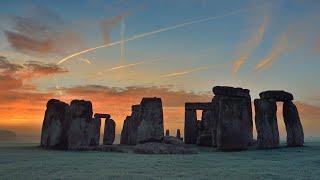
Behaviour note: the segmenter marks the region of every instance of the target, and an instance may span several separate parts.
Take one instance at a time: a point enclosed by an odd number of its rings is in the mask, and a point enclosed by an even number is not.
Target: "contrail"
[[[159,33],[176,29],[190,25],[214,20],[230,16],[245,12],[246,12],[253,8],[245,8],[247,9],[242,9],[230,12],[226,14],[217,16],[213,16],[201,19],[195,20],[172,26],[163,28],[153,31],[136,35],[122,41],[118,41],[108,44],[106,44],[91,48],[80,51],[65,57],[58,62],[57,65],[58,65],[74,57],[91,51],[102,48],[110,47],[121,44],[126,42],[131,41],[156,34]]]
[[[124,63],[125,59],[124,53],[125,53],[124,45],[125,45],[124,39],[125,27],[125,23],[123,18],[120,29],[121,42],[120,53],[120,59],[121,63]]]
[[[80,60],[88,64],[92,64],[90,60],[86,58],[80,58]]]
[[[183,75],[191,73],[196,71],[205,70],[213,67],[206,66],[204,67],[200,67],[196,68],[183,71],[171,73],[159,76],[164,78],[166,77],[170,77]]]

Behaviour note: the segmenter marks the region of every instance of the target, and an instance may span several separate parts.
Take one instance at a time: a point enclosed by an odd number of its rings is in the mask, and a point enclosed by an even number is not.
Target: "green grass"
[[[198,154],[186,155],[145,155],[129,153],[97,152],[69,152],[48,150],[44,150],[37,148],[37,144],[25,143],[4,143],[0,144],[0,179],[63,179],[67,178],[78,179],[139,179],[238,179],[320,179],[320,142],[307,142],[303,148],[282,148],[270,150],[252,150],[237,152],[217,152],[210,148],[200,148]]]

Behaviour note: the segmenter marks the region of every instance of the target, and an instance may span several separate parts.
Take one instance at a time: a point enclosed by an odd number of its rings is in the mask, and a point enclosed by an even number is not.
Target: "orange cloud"
[[[233,71],[232,69],[233,74],[236,74],[244,63],[249,59],[254,50],[258,47],[262,40],[264,36],[266,27],[269,21],[269,17],[265,16],[263,22],[259,27],[257,32],[250,37],[246,42],[242,44],[238,50],[238,53],[240,57],[233,62]]]

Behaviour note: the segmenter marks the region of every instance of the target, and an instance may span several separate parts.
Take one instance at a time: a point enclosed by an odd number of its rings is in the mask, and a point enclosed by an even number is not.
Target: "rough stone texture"
[[[277,120],[277,112],[276,114],[277,108],[276,101],[263,99],[256,99],[254,100],[255,110],[255,121],[257,133],[257,142],[258,148],[264,149],[269,148],[275,148],[279,146],[279,134]]]
[[[280,90],[272,90],[268,91],[265,91],[260,93],[259,95],[261,99],[272,99],[276,101],[283,101],[281,102],[292,101],[294,99],[293,95],[291,93]]]
[[[182,140],[172,136],[165,136],[164,135],[163,140],[162,142],[166,144],[181,145],[185,144],[184,143]]]
[[[94,116],[95,118],[99,118],[102,119],[100,118],[110,119],[111,116],[109,114],[95,113]]]
[[[211,111],[209,110],[203,110],[202,112],[202,116],[201,120],[198,125],[198,130],[197,145],[204,146],[212,146],[212,131],[210,127],[210,123]]]
[[[239,97],[250,98],[249,92],[251,92],[247,89],[239,88],[230,87],[226,86],[217,86],[213,87],[213,93],[216,95],[220,95],[232,97]]]
[[[135,153],[144,154],[193,154],[197,152],[195,151],[182,145],[177,145],[160,143],[156,142],[149,142],[147,143],[135,145],[134,151]]]
[[[185,109],[190,110],[210,110],[211,108],[211,102],[203,102],[205,103],[201,102],[193,103],[187,102],[189,103],[185,103]]]
[[[137,143],[137,132],[138,128],[140,125],[139,113],[140,111],[140,105],[133,105],[132,107],[132,111],[131,116],[127,116],[126,120],[124,122],[123,128],[121,134],[120,144],[132,145],[136,145]]]
[[[70,119],[70,111],[69,106],[68,104],[55,99],[52,99],[47,102],[44,120],[43,122],[41,136],[41,147],[45,148],[60,149],[66,149],[67,147],[67,135],[66,133],[69,127]]]
[[[177,137],[175,138],[182,139],[180,131],[180,129],[177,129],[176,136]]]
[[[250,115],[248,108],[248,98],[244,98],[228,97],[224,96],[219,98],[218,105],[219,106],[218,111],[217,134],[216,133],[217,146],[218,150],[241,150],[246,149],[251,141],[249,141],[252,133],[250,125],[251,127],[252,122],[248,122],[253,119]]]
[[[92,105],[90,101],[80,100],[73,100],[70,105],[71,120],[69,132],[68,130],[68,149],[76,149],[83,146],[96,146],[98,142],[96,137],[98,130],[100,133],[100,123],[101,123],[99,119],[93,119],[92,116],[93,112],[92,111]]]
[[[286,126],[287,136],[287,146],[292,147],[296,147],[303,146],[304,142],[304,134],[303,129],[298,112],[298,111],[294,103],[290,101],[286,102],[284,102],[283,107],[283,113],[284,121]]]
[[[105,145],[112,145],[115,139],[115,131],[116,125],[114,120],[110,119],[106,119],[105,122],[104,134],[103,143]]]
[[[131,116],[127,116],[125,120],[124,121],[122,131],[121,130],[120,144],[129,144],[129,135],[130,127],[129,123],[130,123]]]
[[[165,136],[170,136],[170,133],[168,128],[165,133]]]
[[[187,110],[186,108],[185,113],[185,120],[184,135],[184,139],[186,144],[196,144],[197,138],[197,117],[196,110]]]
[[[138,143],[152,142],[155,141],[160,142],[162,139],[164,134],[163,119],[163,115],[162,102],[160,98],[143,98],[140,105],[140,110],[139,114],[140,116],[139,118],[141,122],[139,127],[138,128],[138,135],[137,137]]]

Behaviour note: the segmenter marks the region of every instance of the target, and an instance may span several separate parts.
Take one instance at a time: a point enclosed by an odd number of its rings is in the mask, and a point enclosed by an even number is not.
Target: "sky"
[[[0,129],[11,130],[19,134],[40,134],[46,102],[53,97],[69,103],[73,99],[84,99],[92,101],[94,112],[109,113],[116,122],[116,134],[121,132],[123,121],[131,112],[131,105],[139,104],[143,97],[161,97],[163,102],[165,128],[174,133],[178,127],[183,131],[185,102],[209,102],[213,97],[212,86],[223,85],[247,88],[251,90],[252,99],[258,98],[259,93],[266,90],[280,89],[293,93],[304,127],[306,136],[320,136],[320,84],[318,78],[320,74],[319,68],[320,62],[320,2],[316,0],[276,0],[272,1],[252,0],[221,1],[209,0],[141,0],[137,1],[123,0],[111,0],[107,1],[97,0],[67,1],[31,0],[27,1],[17,0],[2,0],[0,7]],[[285,137],[281,103],[278,107],[278,117],[281,136]]]

